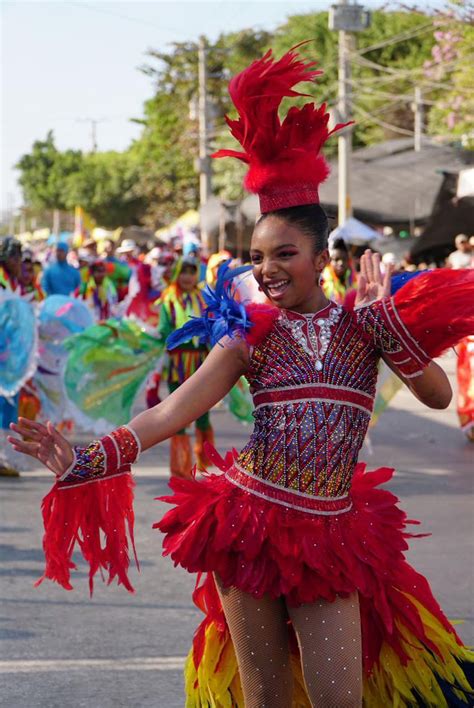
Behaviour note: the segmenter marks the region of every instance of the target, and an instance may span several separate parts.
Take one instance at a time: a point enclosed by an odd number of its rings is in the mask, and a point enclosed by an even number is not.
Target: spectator
[[[115,307],[118,301],[116,289],[112,281],[106,274],[106,267],[103,261],[98,260],[91,264],[89,271],[89,277],[87,281],[82,283],[76,292],[76,295],[85,301],[93,311],[96,318],[99,321],[107,319],[115,314]]]
[[[6,440],[6,436],[11,422],[17,422],[18,416],[18,409],[19,393],[6,397],[0,395],[0,476],[19,476],[17,457],[10,454]],[[21,243],[10,235],[0,240],[0,290],[20,292],[19,278],[21,267]]]
[[[122,262],[124,261],[128,264],[132,271],[136,269],[141,262],[138,258],[137,255],[138,250],[135,242],[131,239],[124,239],[120,247],[116,249],[116,253],[121,255],[123,258]]]
[[[32,300],[35,302],[40,302],[46,297],[40,285],[37,281],[34,264],[32,258],[25,258],[22,263],[20,277],[19,277],[21,293],[23,295],[32,294]]]
[[[350,255],[347,249],[345,242],[340,238],[335,240],[330,250],[330,262],[323,271],[322,276],[322,288],[327,298],[340,304],[344,304],[346,296],[350,291],[355,291],[357,282],[356,273],[351,261]]]
[[[48,295],[58,294],[65,295],[69,295],[75,291],[79,286],[81,280],[79,270],[71,265],[67,262],[68,245],[62,242],[57,244],[56,249],[56,262],[47,267],[43,274],[42,285],[44,292]]]
[[[119,301],[121,301],[127,296],[128,285],[131,275],[131,270],[130,266],[115,255],[116,245],[114,241],[108,238],[104,243],[104,250],[103,261],[106,265],[107,273],[108,277],[113,281],[117,291]]]
[[[22,250],[21,243],[11,236],[6,236],[0,243],[0,289],[15,291],[20,290],[19,282],[19,278],[21,271],[21,258]]]
[[[111,239],[107,239],[104,241],[103,254],[103,261],[110,263],[116,263],[120,261],[115,254],[116,246],[115,242]]]
[[[468,236],[464,234],[458,234],[455,239],[456,250],[449,255],[447,261],[447,267],[454,269],[471,268],[472,257],[471,246]]]
[[[192,317],[201,317],[206,306],[198,284],[198,263],[191,259],[182,259],[177,265],[172,282],[162,294],[158,330],[160,336],[164,342],[170,334],[182,326]],[[208,352],[208,345],[195,338],[188,342],[168,351],[167,381],[170,394],[188,379],[203,364]],[[192,466],[191,443],[185,428],[174,435],[170,441],[170,469],[172,476],[189,477]],[[198,469],[203,469],[210,464],[205,452],[205,442],[213,444],[214,436],[208,411],[196,420],[196,437],[195,452]]]
[[[96,260],[98,256],[97,247],[97,243],[93,238],[89,238],[83,242],[82,247],[83,248],[87,251],[91,259],[95,261]]]

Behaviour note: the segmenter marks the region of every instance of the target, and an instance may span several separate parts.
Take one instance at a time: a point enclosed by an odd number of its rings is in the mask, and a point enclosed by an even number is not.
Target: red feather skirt
[[[392,478],[393,470],[384,467],[368,473],[363,464],[357,464],[351,492],[352,510],[336,516],[316,516],[262,499],[236,486],[221,474],[207,474],[199,479],[172,479],[170,483],[173,494],[160,499],[174,505],[155,526],[164,533],[163,550],[174,562],[191,572],[217,574],[225,586],[234,586],[257,598],[267,595],[274,598],[282,595],[290,606],[310,603],[322,598],[329,601],[359,591],[363,645],[364,687],[364,706],[436,706],[473,705],[472,680],[468,676],[474,657],[463,645],[433,596],[427,581],[408,564],[404,557],[409,536],[408,526],[416,524],[397,505],[398,499],[389,491],[378,486]],[[208,575],[206,581],[195,590],[195,602],[207,615],[197,631],[186,669],[187,706],[243,706],[239,675],[232,645],[212,576]],[[296,687],[294,706],[310,706],[300,674],[299,662],[295,661]],[[224,470],[234,463],[230,453],[220,466]]]

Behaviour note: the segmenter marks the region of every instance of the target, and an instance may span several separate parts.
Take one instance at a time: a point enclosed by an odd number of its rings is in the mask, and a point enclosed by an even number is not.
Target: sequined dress
[[[462,691],[471,691],[461,665],[472,660],[432,595],[428,582],[405,561],[409,524],[414,524],[397,505],[397,497],[378,486],[390,479],[394,471],[385,467],[368,473],[358,459],[370,419],[375,395],[379,352],[361,332],[361,315],[350,313],[333,303],[316,314],[304,315],[282,310],[267,337],[253,348],[247,378],[253,390],[255,426],[249,441],[240,453],[232,450],[223,460],[215,453],[214,462],[223,472],[195,480],[171,480],[173,494],[162,499],[174,505],[156,525],[164,534],[163,552],[190,572],[208,573],[195,589],[194,601],[207,614],[196,634],[186,669],[187,706],[243,706],[238,671],[229,634],[211,573],[217,573],[225,586],[234,586],[255,596],[283,597],[292,606],[359,592],[360,599],[364,673],[364,706],[451,706],[451,696],[462,696],[461,706],[469,702]],[[294,707],[310,706],[296,661]]]

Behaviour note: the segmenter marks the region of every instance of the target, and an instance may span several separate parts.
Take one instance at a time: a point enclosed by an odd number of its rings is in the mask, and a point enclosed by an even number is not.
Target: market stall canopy
[[[468,153],[447,145],[439,145],[427,139],[422,140],[422,150],[415,152],[411,138],[386,141],[366,148],[355,150],[352,157],[351,182],[351,198],[354,217],[364,222],[394,226],[400,228],[409,224],[426,222],[431,213],[434,202],[443,180],[443,172],[458,172],[466,167]],[[320,186],[320,201],[330,217],[337,216],[338,192],[338,159],[330,161],[331,173],[328,180]],[[242,201],[242,213],[249,222],[255,221],[259,213],[258,197],[251,195]]]
[[[428,139],[423,140],[421,151],[415,152],[411,138],[386,141],[372,146],[354,151],[351,173],[351,197],[354,215],[358,219],[375,224],[404,224],[425,222],[430,216],[435,199],[443,180],[442,172],[457,172],[466,167],[464,154],[455,147],[436,144]],[[321,204],[332,214],[337,214],[338,192],[338,166],[336,160],[331,162],[331,175],[320,189]]]
[[[329,238],[329,244],[331,245],[336,239],[341,238],[348,245],[362,246],[369,243],[374,243],[383,237],[380,233],[356,219],[351,217],[342,225],[332,231]]]
[[[221,201],[218,197],[212,196],[207,203],[200,208],[200,217],[201,229],[207,232],[210,238],[210,250],[218,250],[218,238],[220,233],[225,232],[225,242],[221,242],[221,247],[233,250],[237,249],[238,233],[238,229],[241,229],[242,241],[244,250],[248,249],[255,220],[255,216],[248,219],[244,210],[247,199],[241,202],[227,202]],[[258,203],[255,208],[258,210]]]
[[[474,234],[474,196],[466,196],[461,198],[457,196],[459,180],[458,174],[444,173],[441,187],[437,195],[433,209],[427,224],[422,234],[415,242],[410,251],[410,255],[415,263],[434,260],[441,263],[446,256],[455,249],[454,241],[457,234],[463,233],[469,235]]]

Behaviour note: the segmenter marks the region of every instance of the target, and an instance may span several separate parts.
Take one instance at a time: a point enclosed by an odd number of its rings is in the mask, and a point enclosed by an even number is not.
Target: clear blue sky
[[[149,48],[167,49],[173,41],[195,40],[203,33],[212,41],[222,32],[233,31],[247,27],[272,29],[285,21],[288,15],[327,9],[331,2],[327,0],[299,1],[268,1],[249,0],[238,2],[227,0],[214,1],[134,2],[60,0],[56,2],[3,0],[1,5],[1,164],[0,210],[21,206],[21,194],[13,164],[31,148],[33,141],[44,138],[52,128],[58,149],[71,148],[89,150],[91,145],[91,125],[86,119],[96,118],[98,150],[124,150],[140,132],[140,127],[130,122],[130,117],[141,117],[143,102],[153,94],[152,81],[137,69],[146,61],[146,53]],[[363,2],[370,8],[381,4],[375,0]],[[440,5],[438,0],[427,0],[426,6]]]

